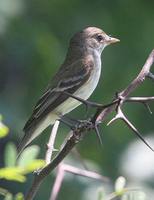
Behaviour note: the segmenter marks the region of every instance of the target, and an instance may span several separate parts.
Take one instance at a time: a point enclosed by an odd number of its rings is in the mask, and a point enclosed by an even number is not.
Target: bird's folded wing
[[[32,126],[36,126],[39,122],[51,112],[58,106],[68,98],[69,98],[68,95],[62,92],[66,92],[72,94],[83,84],[88,80],[90,75],[93,68],[92,66],[94,65],[92,59],[90,62],[84,63],[84,60],[81,59],[74,63],[66,67],[61,69],[55,76],[53,80],[44,93],[37,103],[32,114],[32,115],[25,125],[24,130],[25,132],[31,128]]]

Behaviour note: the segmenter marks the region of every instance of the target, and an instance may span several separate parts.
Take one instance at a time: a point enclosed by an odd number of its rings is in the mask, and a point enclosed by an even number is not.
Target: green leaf
[[[24,195],[21,193],[17,193],[15,196],[15,200],[24,200]]]
[[[24,167],[24,173],[29,173],[39,169],[45,166],[45,162],[46,161],[42,160],[36,159],[38,160],[35,160]]]
[[[5,166],[7,167],[11,167],[15,166],[16,162],[17,153],[16,146],[12,143],[11,142],[7,144],[5,150]]]
[[[0,187],[0,195],[1,195],[5,196],[8,192],[9,194],[8,190],[5,189]]]
[[[2,116],[0,114],[0,138],[4,137],[8,134],[9,130],[9,128],[3,124],[1,120],[2,120]]]
[[[6,195],[4,199],[5,200],[13,200],[13,195],[10,193],[6,194]]]
[[[22,173],[23,173],[23,169],[18,167],[19,168],[15,167],[9,167],[5,168],[1,168],[0,171],[0,178],[2,178],[8,180],[16,181],[21,182],[25,182],[26,178]]]
[[[18,166],[22,167],[26,166],[32,162],[37,157],[39,153],[39,147],[35,145],[33,145],[31,146],[26,148],[22,153],[18,159],[17,164]]]
[[[101,200],[105,200],[105,195],[106,197],[105,193],[104,188],[100,188],[98,192],[98,198],[96,199]]]
[[[124,189],[126,183],[126,179],[124,177],[120,176],[121,177],[118,177],[115,183],[115,191],[116,195],[121,195],[125,192]]]

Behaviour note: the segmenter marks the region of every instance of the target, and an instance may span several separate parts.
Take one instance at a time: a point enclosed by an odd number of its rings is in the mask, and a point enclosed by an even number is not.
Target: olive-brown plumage
[[[63,63],[56,74],[52,79],[49,84],[42,96],[38,101],[35,107],[31,116],[25,125],[24,129],[24,135],[19,144],[18,149],[19,153],[36,137],[46,128],[50,125],[54,124],[54,122],[62,116],[71,111],[82,103],[78,101],[61,92],[65,91],[65,92],[72,94],[85,100],[88,99],[95,89],[98,83],[100,77],[101,71],[101,54],[104,48],[109,44],[118,42],[119,40],[115,38],[110,37],[104,32],[100,29],[95,27],[89,27],[75,34],[70,41],[70,43],[66,57]]]

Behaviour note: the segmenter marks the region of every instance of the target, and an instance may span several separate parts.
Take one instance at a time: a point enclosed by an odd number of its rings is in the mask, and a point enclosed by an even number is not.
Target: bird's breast
[[[91,74],[88,80],[86,80],[88,81],[84,83],[84,85],[79,88],[74,94],[75,95],[80,97],[81,98],[86,100],[87,99],[88,99],[95,89],[98,83],[101,73],[101,60],[99,59],[95,59],[95,65],[91,72]]]
[[[83,99],[86,100],[88,99],[95,89],[98,83],[101,73],[101,59],[96,57],[96,58],[94,57],[95,66],[94,67],[91,72],[91,74],[88,80],[72,95],[74,95]],[[55,111],[63,115],[71,111],[81,104],[81,102],[76,100],[72,98],[69,98],[59,106],[58,107]]]

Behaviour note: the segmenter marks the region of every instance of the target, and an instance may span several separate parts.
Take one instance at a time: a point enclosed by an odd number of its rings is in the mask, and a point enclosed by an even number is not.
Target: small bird
[[[101,29],[94,27],[88,27],[77,33],[71,39],[66,57],[63,63],[55,75],[50,82],[47,88],[39,100],[34,108],[33,112],[31,116],[27,122],[24,127],[24,135],[19,144],[18,149],[19,155],[23,149],[35,138],[43,132],[49,125],[54,125],[55,121],[61,118],[62,116],[71,111],[81,104],[81,102],[67,95],[65,92],[80,98],[84,100],[88,99],[95,89],[97,85],[100,78],[101,70],[101,54],[105,47],[113,43],[119,42],[120,40],[109,36],[103,31]]]

